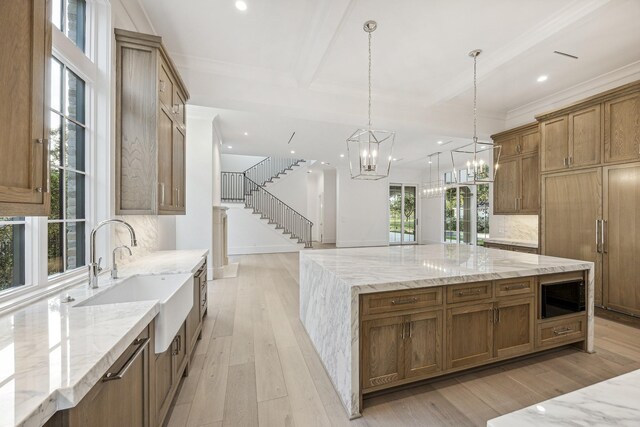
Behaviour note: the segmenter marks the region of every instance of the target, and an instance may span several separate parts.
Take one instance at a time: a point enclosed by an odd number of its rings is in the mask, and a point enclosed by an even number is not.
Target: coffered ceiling
[[[244,0],[248,6],[244,13],[235,8],[235,0],[139,0],[157,34],[161,35],[193,95],[189,103],[227,110],[228,119],[221,113],[224,138],[248,154],[273,154],[276,145],[266,144],[266,140],[279,140],[294,131],[340,138],[335,148],[326,148],[325,155],[337,155],[348,131],[367,122],[367,37],[361,26],[368,18],[378,21],[378,29],[373,33],[373,125],[397,130],[398,157],[437,150],[436,140],[463,140],[471,135],[472,61],[466,54],[474,48],[484,49],[478,60],[480,136],[533,120],[534,113],[640,78],[640,0]],[[306,138],[309,153],[316,152],[319,138]],[[576,55],[578,60],[552,53],[556,50]],[[547,75],[547,81],[538,83],[538,76]],[[334,147],[334,141],[320,145]],[[256,136],[246,139],[245,131]],[[260,131],[247,131],[253,125]]]

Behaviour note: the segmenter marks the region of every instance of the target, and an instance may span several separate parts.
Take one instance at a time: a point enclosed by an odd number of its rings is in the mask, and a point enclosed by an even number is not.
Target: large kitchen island
[[[361,416],[363,395],[390,388],[542,351],[559,346],[574,345],[587,352],[593,352],[593,264],[589,262],[455,244],[422,245],[306,251],[300,252],[300,318],[350,417]]]

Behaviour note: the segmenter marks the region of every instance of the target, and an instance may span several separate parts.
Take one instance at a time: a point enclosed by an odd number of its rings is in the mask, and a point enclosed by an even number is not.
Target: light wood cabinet
[[[634,161],[640,159],[640,91],[629,95],[623,96],[604,103],[604,140],[605,162]]]
[[[194,277],[193,305],[191,310],[188,315],[186,322],[187,342],[187,347],[191,353],[196,344],[200,334],[202,325],[201,324],[202,299],[201,292],[202,287],[201,284],[201,276],[205,267],[206,269],[206,263],[196,274]]]
[[[364,390],[398,382],[405,377],[405,323],[404,316],[392,316],[380,319],[365,321],[362,325],[362,386]]]
[[[586,167],[600,164],[602,147],[601,140],[601,123],[602,119],[600,103],[592,106],[557,117],[551,118],[542,122],[541,127],[542,138],[541,145],[541,172],[547,172],[558,171],[573,168]]]
[[[185,372],[188,352],[186,338],[186,320],[179,330],[169,347],[165,352],[159,354],[155,354],[155,367],[152,373],[155,387],[154,425],[162,425],[178,388],[180,380]]]
[[[604,198],[602,241],[603,268],[604,276],[603,303],[605,307],[610,308],[633,315],[640,315],[640,254],[640,214],[640,163],[633,163],[624,165],[605,167],[603,171],[604,181]]]
[[[493,358],[493,319],[494,315],[492,302],[458,307],[447,309],[446,332],[447,349],[445,358],[448,369],[467,367],[484,363]]]
[[[0,136],[0,216],[45,216],[49,214],[50,204],[48,161],[50,72],[51,54],[51,0],[16,0],[0,2],[0,80],[0,97],[3,101],[0,111],[0,121],[3,127]]]
[[[435,310],[409,315],[406,321],[408,332],[405,342],[405,378],[418,377],[423,377],[442,370],[442,344],[443,310]]]
[[[515,245],[502,244],[491,242],[484,241],[484,247],[518,252],[535,254],[539,253],[539,249],[537,248],[528,247]]]
[[[132,343],[123,354],[87,394],[78,405],[70,409],[57,412],[47,423],[46,427],[83,427],[87,426],[104,427],[139,426],[150,427],[149,384],[149,367],[152,348],[152,330],[146,328]]]
[[[185,168],[186,133],[185,120],[185,104],[188,99],[188,92],[159,37],[116,29],[116,214],[184,214],[186,205]]]
[[[602,257],[598,246],[597,223],[602,217],[602,173],[601,168],[595,168],[559,174],[543,175],[542,182],[543,195],[541,215],[542,253],[546,255],[589,261],[595,263],[595,305],[602,305]]]
[[[494,206],[494,214],[537,214],[539,210],[539,157],[540,133],[537,124],[532,124],[500,133],[492,136],[494,143],[501,146],[501,154],[493,188]]]
[[[495,304],[496,315],[495,318],[495,356],[498,358],[512,357],[529,353],[534,349],[534,341],[535,305],[533,296],[522,298],[503,298],[498,300]]]

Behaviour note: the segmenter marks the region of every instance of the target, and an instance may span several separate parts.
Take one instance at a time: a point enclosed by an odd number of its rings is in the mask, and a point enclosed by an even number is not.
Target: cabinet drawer
[[[435,288],[418,289],[398,292],[388,292],[363,295],[363,315],[368,315],[399,311],[438,306],[442,304],[442,287]]]
[[[453,304],[463,302],[483,300],[492,298],[493,290],[492,282],[479,282],[481,283],[476,283],[453,285],[447,287],[447,304]]]
[[[554,346],[577,341],[585,338],[586,324],[586,316],[581,315],[538,324],[536,338],[536,347],[542,347]]]
[[[506,296],[526,294],[532,294],[534,291],[534,286],[535,282],[533,277],[527,277],[523,278],[511,279],[496,281],[496,297],[501,297]]]

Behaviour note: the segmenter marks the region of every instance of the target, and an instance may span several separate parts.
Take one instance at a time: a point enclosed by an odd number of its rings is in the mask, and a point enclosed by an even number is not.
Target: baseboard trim
[[[336,241],[336,248],[363,247],[370,247],[389,246],[389,241]]]
[[[300,247],[293,245],[280,245],[276,246],[267,246],[245,247],[232,247],[228,248],[228,256],[245,255],[255,254],[272,253],[282,253],[299,252],[303,247],[301,244]]]

